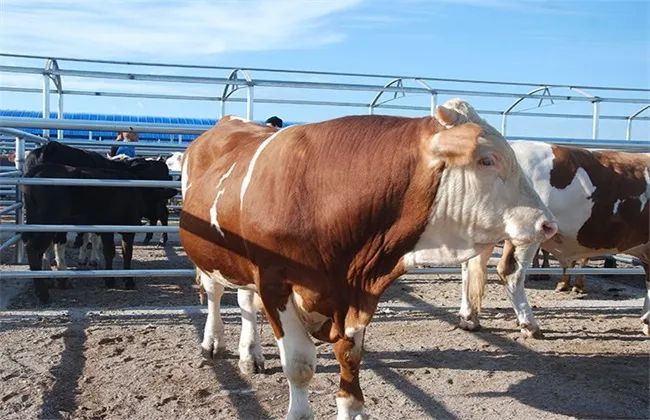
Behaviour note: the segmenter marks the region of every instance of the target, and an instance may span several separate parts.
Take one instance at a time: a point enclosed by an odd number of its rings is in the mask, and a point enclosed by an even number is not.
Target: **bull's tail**
[[[478,255],[467,262],[468,278],[468,295],[471,308],[478,314],[480,312],[487,282],[487,261],[492,250],[490,248],[487,258],[482,255]]]

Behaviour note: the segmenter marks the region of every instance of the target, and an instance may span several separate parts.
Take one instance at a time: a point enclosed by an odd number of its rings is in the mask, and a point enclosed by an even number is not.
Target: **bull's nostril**
[[[551,238],[553,236],[557,233],[558,227],[556,223],[554,222],[544,221],[541,226],[542,230],[547,238]]]

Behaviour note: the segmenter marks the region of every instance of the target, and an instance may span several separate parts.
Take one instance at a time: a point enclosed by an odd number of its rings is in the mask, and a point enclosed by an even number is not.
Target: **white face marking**
[[[224,235],[217,220],[218,210],[218,201],[225,191],[225,187],[220,190],[218,189],[222,184],[231,174],[233,170],[237,163],[233,163],[229,169],[220,179],[216,187],[217,191],[216,197],[210,210],[210,214],[211,226],[215,227],[219,233],[223,237]]]
[[[181,152],[173,152],[171,157],[168,158],[165,162],[167,166],[170,171],[181,171],[182,169],[181,163],[182,161],[183,153]]]
[[[614,214],[614,215],[618,212],[618,208],[621,202],[621,201],[619,198],[614,204],[612,214]]]
[[[187,182],[189,181],[189,157],[185,155],[185,160],[184,158],[182,162],[181,181],[181,186],[182,198],[185,199],[186,193],[189,189],[191,187],[191,183]]]
[[[240,194],[240,210],[243,210],[243,202],[245,194],[251,180],[254,168],[257,160],[262,152],[279,133],[284,130],[279,130],[264,141],[260,145],[257,149],[253,157],[250,162],[246,173],[242,183]]]

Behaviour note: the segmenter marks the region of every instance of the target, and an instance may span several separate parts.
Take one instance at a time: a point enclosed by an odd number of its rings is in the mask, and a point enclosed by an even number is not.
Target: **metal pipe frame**
[[[155,226],[133,225],[59,225],[37,224],[27,224],[17,225],[0,225],[0,233],[7,232],[80,232],[106,233],[111,232],[144,233],[152,232],[155,233],[175,233],[179,231],[179,226]]]
[[[133,93],[96,91],[64,90],[65,95],[95,96],[133,98],[158,99],[202,101],[220,102],[222,98],[218,96],[199,96],[164,94]],[[256,98],[254,103],[264,104],[327,106],[339,107],[362,108],[367,109],[371,104],[363,102],[318,101],[291,99]],[[561,118],[584,119],[592,119],[592,114],[564,114],[542,113],[516,112],[510,112],[509,115],[514,116]],[[385,109],[419,111],[429,111],[431,107],[407,105],[391,105],[383,103],[381,107]],[[43,93],[40,89],[0,86],[0,91],[31,93]],[[628,120],[629,116],[619,115],[600,115],[600,119],[619,120]],[[478,114],[495,115],[502,115],[503,111],[487,110],[477,110]],[[245,103],[247,99],[230,97],[227,101]],[[639,121],[649,121],[650,117],[641,117],[635,119]],[[437,96],[437,91],[433,90]]]
[[[17,202],[16,203],[9,206],[1,210],[0,211],[0,215],[3,215],[8,214],[14,211],[15,210],[22,208],[23,204],[24,203]]]
[[[26,153],[25,152],[25,138],[19,135],[15,140],[15,164],[16,170],[22,174],[24,171],[24,165]],[[15,218],[16,225],[22,225],[25,223],[24,200],[23,194],[21,189],[18,184],[14,184],[16,193],[15,195],[16,199],[14,200],[22,205],[16,209]],[[23,241],[16,244],[16,262],[20,264],[20,263],[24,262],[25,254],[25,249]],[[14,178],[2,177],[1,180],[14,179]]]
[[[269,68],[257,68],[250,67],[241,69],[252,71],[312,75],[343,76],[389,79],[399,78],[408,79],[420,79],[428,81],[459,83],[490,84],[516,86],[534,86],[545,85],[549,87],[566,88],[574,87],[578,88],[594,90],[604,90],[638,92],[650,92],[650,89],[644,88],[632,88],[557,84],[514,82],[495,81],[470,79],[436,78],[418,76],[375,74],[370,74],[347,72],[337,72],[283,69]],[[130,65],[135,66],[166,67],[176,68],[199,69],[232,70],[232,67],[170,63],[140,62],[129,61],[109,60],[86,59],[66,57],[56,57],[58,61],[80,62],[84,63]],[[0,53],[0,56],[29,59],[48,59],[52,57],[46,56],[4,53]]]
[[[630,140],[631,137],[632,121],[634,119],[640,120],[642,118],[637,118],[638,114],[639,115],[650,108],[650,105],[646,105],[634,113],[627,117],[626,132],[626,140]]]
[[[541,86],[532,90],[523,96],[522,96],[515,101],[506,109],[502,113],[502,119],[501,134],[506,137],[506,121],[507,117],[512,110],[520,103],[524,100],[530,97],[536,93],[541,91],[544,92],[548,92],[550,96],[550,91],[547,86]],[[543,99],[541,99],[537,107],[541,106]],[[553,103],[552,98],[550,103]]]
[[[231,80],[226,78],[198,76],[184,76],[138,73],[127,73],[78,70],[59,70],[49,71],[54,75],[93,78],[169,82],[195,84],[235,84],[246,86],[250,82]],[[265,79],[257,79],[251,82],[252,86],[267,87],[275,87],[349,91],[374,92],[383,89],[379,85],[347,83],[296,81]],[[438,94],[469,96],[474,97],[486,97],[519,98],[522,94],[513,92],[483,91],[455,89],[437,89]],[[34,67],[6,66],[0,66],[0,72],[36,74],[42,74],[44,70]],[[601,102],[648,104],[650,99],[644,98],[632,98],[598,97]],[[539,99],[548,99],[574,101],[593,102],[592,98],[577,96],[564,96],[560,95],[542,96],[537,95],[529,97]],[[405,87],[401,89],[391,88],[384,88],[388,92],[399,92],[403,90],[409,93],[429,93],[428,89],[415,87]]]
[[[238,75],[241,73],[244,78],[247,89],[247,96],[246,100],[247,106],[247,119],[252,121],[253,115],[253,82],[249,71],[241,69],[233,69],[228,78],[229,82],[225,84],[221,98],[221,117],[225,116],[226,102],[233,93],[237,91],[241,86],[237,83],[232,83],[239,81]]]
[[[125,179],[87,179],[65,178],[0,178],[0,185],[44,185],[49,186],[53,185],[62,186],[78,186],[101,187],[134,187],[157,188],[173,188],[180,189],[181,185],[180,181],[135,180]]]
[[[0,123],[0,133],[1,133],[15,137],[20,137],[38,144],[44,144],[50,141],[46,138],[39,136],[20,130],[14,128],[2,127],[3,124]],[[42,119],[38,119],[36,120],[43,121]],[[33,127],[36,128],[41,128],[39,127]]]

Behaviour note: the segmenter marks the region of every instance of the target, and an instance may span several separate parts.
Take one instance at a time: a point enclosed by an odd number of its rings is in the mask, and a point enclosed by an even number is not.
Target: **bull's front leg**
[[[260,336],[257,326],[257,309],[255,305],[255,298],[256,294],[251,290],[242,288],[238,290],[238,302],[241,312],[242,325],[239,346],[239,365],[240,371],[244,374],[263,373],[265,361],[262,352]]]
[[[487,264],[494,248],[495,247],[491,246],[480,254],[466,262],[462,262],[462,283],[461,304],[459,312],[459,327],[465,330],[474,331],[480,329],[480,325],[479,316],[486,283],[487,283]]]
[[[526,268],[530,266],[532,260],[536,253],[538,244],[532,244],[525,247],[514,247],[511,242],[507,241],[504,244],[503,254],[497,268],[497,272],[504,283],[507,293],[517,317],[517,322],[524,337],[542,338],[543,335],[534,316],[526,295],[524,286],[526,273]]]
[[[220,357],[225,351],[225,344],[223,338],[224,328],[220,312],[220,304],[221,298],[224,292],[224,286],[210,278],[206,273],[199,272],[202,286],[207,296],[208,304],[208,313],[204,330],[204,334],[201,346],[203,356],[208,359],[214,359]]]
[[[54,247],[54,252],[57,271],[63,271],[67,270],[67,266],[65,253],[66,245],[66,237],[64,233],[62,237],[57,235],[55,238]],[[58,284],[59,288],[65,289],[70,287],[70,285],[67,278],[58,278]]]
[[[114,233],[100,233],[101,238],[104,258],[105,260],[105,266],[106,270],[112,270],[113,259],[115,255]],[[105,277],[105,284],[107,288],[114,288],[115,284],[115,279],[112,277]]]
[[[365,325],[348,326],[346,322],[345,336],[337,341],[334,346],[334,351],[340,366],[340,387],[336,394],[337,412],[337,420],[358,420],[368,418],[364,411],[364,400],[359,381],[360,365],[363,352],[363,344],[365,333]]]
[[[126,270],[130,270],[132,261],[134,238],[136,233],[122,233],[121,236],[122,236],[121,247],[123,258],[123,268]],[[133,277],[125,277],[124,280],[125,284],[125,288],[130,290],[135,289],[135,282]]]

